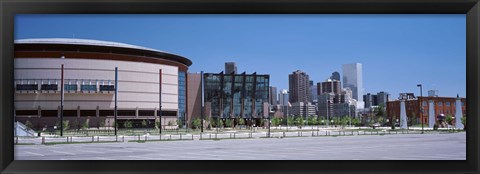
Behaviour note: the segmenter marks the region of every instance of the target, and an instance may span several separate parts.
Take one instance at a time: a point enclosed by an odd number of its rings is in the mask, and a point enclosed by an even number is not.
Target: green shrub
[[[195,129],[202,127],[201,126],[201,120],[198,118],[196,118],[192,120],[192,128]]]
[[[69,120],[64,120],[63,123],[63,130],[65,130],[69,129]]]
[[[224,123],[223,125],[223,121],[224,120],[220,119],[216,121],[218,121],[218,126],[219,128],[223,127]]]
[[[226,127],[232,127],[233,122],[232,121],[231,119],[226,119],[225,123]]]
[[[133,127],[133,125],[132,121],[128,120],[124,122],[124,127],[129,129]]]
[[[295,123],[295,121],[293,117],[291,116],[290,115],[287,119],[287,124],[290,125],[294,125]]]
[[[238,125],[245,125],[245,120],[243,118],[239,118],[238,123]]]
[[[147,124],[146,120],[142,120],[142,123],[141,124],[144,129],[147,125]]]
[[[177,119],[176,122],[176,124],[180,127],[184,125],[182,124],[184,124],[182,119]],[[174,125],[175,123],[172,119],[170,124],[170,122],[169,121],[169,125]]]
[[[281,121],[281,119],[279,118],[273,118],[272,120],[271,118],[272,126],[276,126],[280,125]]]
[[[82,128],[84,129],[88,129],[89,127],[89,120],[88,119],[83,123]]]

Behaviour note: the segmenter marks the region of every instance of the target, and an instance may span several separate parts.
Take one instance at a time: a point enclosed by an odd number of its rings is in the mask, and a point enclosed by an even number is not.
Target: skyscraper
[[[311,98],[309,91],[310,91],[309,78],[309,74],[308,76],[305,72],[298,70],[289,75],[289,92],[290,90],[289,99],[290,103],[302,102],[306,103],[310,101],[310,96]]]
[[[377,97],[377,95],[373,95],[373,94],[368,93],[365,95],[363,95],[364,107],[365,108],[371,108],[373,106],[378,106]]]
[[[330,78],[330,79],[340,81],[340,73],[336,71],[334,72],[333,72]]]
[[[387,100],[387,95],[389,95],[389,93],[382,91],[378,93],[377,94],[377,99],[378,105],[384,104],[383,105],[385,108],[388,101]]]
[[[318,88],[317,91],[317,95],[319,95],[325,93],[332,93],[337,94],[341,93],[341,85],[340,81],[329,79],[328,78],[325,82],[321,82],[317,83]]]
[[[279,94],[279,105],[286,106],[288,106],[288,99],[289,99],[288,95],[288,91],[287,89],[283,89]]]
[[[279,105],[281,105],[281,111],[286,115],[290,114],[286,112],[290,111],[288,109],[289,106],[288,101],[289,98],[288,95],[288,90],[284,89],[279,93]]]
[[[317,98],[316,96],[317,90],[317,85],[315,84],[314,83],[311,79],[309,82],[309,87],[308,91],[309,90],[308,92],[310,97],[309,99],[309,102],[313,103],[315,99],[316,102]]]
[[[237,72],[237,67],[235,62],[225,62],[225,74],[231,74],[233,72],[235,75]]]
[[[362,64],[358,63],[355,63],[351,64],[344,64],[342,68],[343,70],[343,87],[346,88],[350,88],[352,91],[353,98],[357,100],[357,108],[362,108],[364,107],[363,100],[363,85],[362,68]]]
[[[277,105],[277,88],[272,86],[270,86],[269,89],[269,103],[271,106],[276,105]]]

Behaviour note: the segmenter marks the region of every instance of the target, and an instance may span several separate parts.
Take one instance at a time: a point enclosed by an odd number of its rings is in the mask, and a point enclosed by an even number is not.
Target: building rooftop
[[[107,41],[95,40],[88,39],[66,38],[35,38],[33,39],[23,39],[15,40],[14,43],[17,44],[62,44],[83,45],[104,46],[112,47],[129,48],[145,50],[160,52],[166,52],[164,51],[158,50],[150,48],[139,46],[122,43],[116,42]]]
[[[179,55],[155,49],[145,47],[141,46],[127,44],[123,43],[107,41],[95,40],[88,39],[66,38],[33,38],[29,39],[19,39],[14,41],[15,44],[44,45],[70,45],[93,46],[104,47],[119,48],[132,49],[137,50],[141,52],[149,52],[153,54],[160,55],[170,55],[178,59],[182,62],[188,66],[189,66],[193,63],[188,59]]]

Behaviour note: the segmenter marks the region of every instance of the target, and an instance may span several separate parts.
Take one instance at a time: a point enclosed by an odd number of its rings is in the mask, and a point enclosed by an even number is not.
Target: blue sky
[[[363,64],[363,75],[364,93],[376,93],[380,91],[386,91],[396,98],[400,92],[413,92],[419,96],[417,84],[422,83],[425,96],[429,89],[438,89],[441,96],[466,96],[466,19],[464,14],[453,15],[17,15],[15,19],[15,39],[34,38],[75,38],[111,41],[148,47],[184,56],[194,61],[189,72],[221,72],[224,68],[224,62],[233,61],[237,63],[239,72],[270,74],[271,84],[279,89],[288,89],[288,75],[296,70],[305,71],[315,83],[326,80],[334,70],[342,73],[342,64],[359,62]]]

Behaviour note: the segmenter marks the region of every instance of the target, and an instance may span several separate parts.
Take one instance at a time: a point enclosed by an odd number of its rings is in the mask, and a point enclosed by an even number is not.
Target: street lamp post
[[[423,92],[422,87],[422,85],[420,84],[418,84],[417,87],[420,87],[420,91],[419,106],[419,115],[421,120],[422,128],[422,134],[424,133],[424,129],[423,116],[421,112],[422,111],[421,106],[422,108],[422,100],[421,102],[422,96],[422,90]]]
[[[271,120],[270,116],[268,116],[268,136],[270,139],[270,130]]]
[[[327,113],[326,111],[327,119],[327,129],[329,126],[329,120],[330,122],[329,115],[329,108],[328,103],[329,105],[329,101],[327,98],[326,103],[326,109]]]

